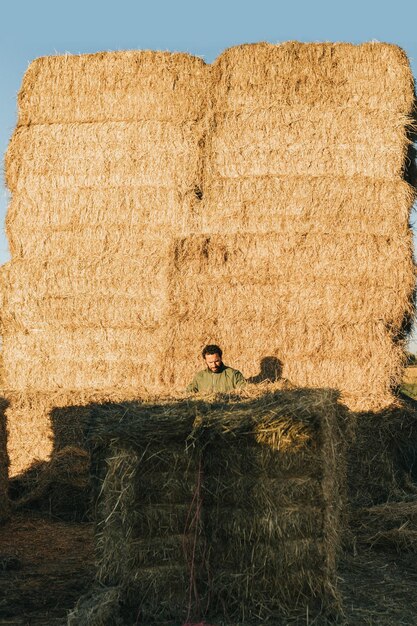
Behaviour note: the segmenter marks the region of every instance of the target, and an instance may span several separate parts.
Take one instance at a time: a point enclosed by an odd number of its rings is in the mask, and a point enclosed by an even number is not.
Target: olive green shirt
[[[223,393],[227,392],[238,387],[245,385],[246,381],[241,372],[225,365],[224,365],[220,372],[216,373],[213,372],[208,368],[198,372],[194,377],[192,381],[186,388],[187,392]]]

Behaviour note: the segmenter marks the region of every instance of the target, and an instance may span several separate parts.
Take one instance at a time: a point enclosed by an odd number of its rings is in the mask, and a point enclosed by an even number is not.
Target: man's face
[[[218,354],[206,354],[205,357],[205,361],[207,365],[207,366],[211,371],[215,373],[220,371],[222,365],[222,361],[220,355]]]

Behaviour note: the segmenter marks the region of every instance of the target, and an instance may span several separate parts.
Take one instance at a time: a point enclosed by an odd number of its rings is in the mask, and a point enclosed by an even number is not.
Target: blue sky
[[[309,41],[349,41],[355,43],[373,40],[395,43],[403,47],[409,56],[414,76],[417,77],[417,2],[409,0],[368,0],[344,2],[325,0],[276,1],[214,0],[203,2],[196,0],[125,0],[105,1],[91,0],[64,2],[57,0],[21,0],[15,3],[7,0],[0,6],[0,153],[4,154],[16,120],[16,95],[28,64],[36,57],[69,52],[75,54],[105,50],[152,49],[189,52],[201,56],[208,62],[212,62],[223,49],[237,44],[261,41],[276,43],[290,40]],[[4,219],[9,198],[2,178],[0,182],[0,264],[9,258],[4,229]],[[410,347],[417,351],[417,336]],[[417,245],[417,226],[414,238]]]

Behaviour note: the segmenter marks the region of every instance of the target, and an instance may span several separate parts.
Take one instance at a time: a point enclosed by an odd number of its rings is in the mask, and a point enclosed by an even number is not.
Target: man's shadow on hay
[[[261,359],[260,364],[260,370],[258,374],[254,376],[247,379],[248,384],[258,384],[268,382],[276,382],[282,378],[283,366],[282,362],[277,358],[272,356],[268,356]]]

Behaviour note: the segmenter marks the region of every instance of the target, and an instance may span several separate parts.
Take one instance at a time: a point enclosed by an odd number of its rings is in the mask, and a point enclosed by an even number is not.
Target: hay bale
[[[354,532],[356,544],[361,547],[366,546],[386,551],[393,549],[398,552],[417,552],[417,493],[413,502],[388,502],[372,507],[365,507],[352,512],[351,525]]]
[[[209,123],[205,146],[201,233],[179,242],[178,279],[173,299],[182,318],[177,330],[175,378],[182,384],[190,378],[197,363],[189,359],[190,345],[221,344],[228,359],[248,377],[257,376],[261,359],[273,356],[283,364],[283,376],[300,386],[338,388],[352,410],[378,410],[392,403],[392,386],[400,381],[404,358],[404,326],[413,313],[412,297],[415,281],[409,216],[416,190],[406,181],[414,111],[414,84],[407,57],[399,47],[385,44],[302,44],[294,42],[276,45],[263,43],[233,47],[223,52],[213,64]]]
[[[8,479],[8,475],[9,459],[7,449],[7,434],[5,413],[8,403],[4,398],[0,398],[0,524],[8,519],[9,513]]]
[[[417,404],[412,400],[403,397],[380,412],[352,415],[350,428],[351,440],[348,451],[348,479],[350,504],[355,510],[391,502],[400,502],[417,494],[415,483],[417,476]]]
[[[4,301],[2,315],[5,386],[14,391],[31,389],[41,391],[137,387],[137,391],[160,390],[166,351],[166,314],[171,257],[171,237],[179,232],[189,232],[194,223],[195,188],[201,167],[200,143],[206,93],[204,62],[190,55],[155,52],[128,52],[67,57],[46,57],[35,61],[27,71],[19,97],[19,120],[8,149],[6,159],[6,179],[13,196],[7,219],[7,231],[13,260],[2,270]]]
[[[113,609],[144,623],[167,620],[182,623],[192,618],[240,622],[255,618],[277,622],[290,611],[337,610],[339,601],[336,585],[336,560],[340,536],[340,514],[343,497],[344,459],[341,431],[345,410],[337,402],[336,393],[327,391],[294,390],[267,393],[253,397],[247,390],[246,396],[214,398],[210,401],[179,401],[159,404],[135,403],[108,404],[97,407],[91,432],[93,447],[93,475],[97,477],[96,530],[98,583],[119,591]],[[90,595],[73,614],[71,624],[86,624],[87,616],[102,601]]]
[[[49,56],[34,60],[26,72],[18,98],[19,112],[18,125],[68,123],[139,121],[154,118],[164,120],[177,117],[192,118],[201,106],[200,97],[203,83],[206,79],[205,63],[201,58],[185,53],[174,53],[159,51],[137,51],[101,52],[94,54]]]
[[[191,55],[144,51],[41,58],[27,70],[19,97],[19,119],[6,156],[6,180],[12,195],[6,226],[13,259],[1,271],[4,386],[13,393],[83,393],[89,403],[98,391],[136,389],[138,395],[183,390],[199,365],[199,348],[207,342],[221,343],[228,361],[252,380],[261,379],[264,359],[274,359],[285,378],[300,386],[338,388],[351,409],[373,411],[389,406],[404,363],[404,335],[413,311],[414,268],[408,219],[415,194],[409,166],[414,100],[413,78],[404,51],[388,44],[257,44],[227,49],[211,67]],[[34,456],[19,464],[25,466],[50,447],[44,409],[26,420],[35,424]],[[20,427],[11,408],[8,416],[13,451]]]
[[[308,608],[314,613],[322,609],[335,613],[339,609],[336,579],[336,564],[340,538],[341,512],[345,486],[344,447],[340,419],[345,416],[344,409],[336,404],[337,394],[327,391],[294,390],[280,393],[269,399],[261,399],[248,405],[214,410],[201,425],[203,431],[200,436],[207,443],[203,455],[203,492],[204,522],[208,570],[207,594],[212,598],[210,606],[213,615],[225,614],[231,623],[254,619],[262,620]]]
[[[95,402],[116,401],[127,398],[134,399],[137,395],[135,390],[119,392],[115,389],[94,391],[89,390],[76,392],[72,391],[39,392],[35,391],[24,393],[6,390],[5,395],[8,399],[8,404],[4,412],[8,427],[8,439],[7,446],[10,459],[10,477],[21,476],[32,468],[37,475],[39,463],[43,464],[50,461],[51,457],[68,447],[85,448],[86,436],[91,420],[91,413]]]
[[[27,471],[11,480],[10,485],[10,492],[14,510],[36,510],[41,512],[66,521],[84,521],[89,517],[91,507],[89,474],[90,470],[90,457],[87,451],[76,446],[67,446],[53,453],[49,461],[43,461],[33,462]]]
[[[355,555],[360,550],[372,548],[385,551],[412,552],[417,550],[416,502],[417,498],[417,403],[404,396],[384,410],[374,413],[362,413],[352,416],[350,426],[350,443],[348,448],[347,465],[350,533],[349,543]]]

